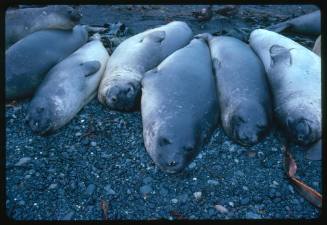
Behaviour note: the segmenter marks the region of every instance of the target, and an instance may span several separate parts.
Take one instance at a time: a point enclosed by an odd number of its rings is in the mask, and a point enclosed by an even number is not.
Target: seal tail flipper
[[[288,65],[292,65],[292,58],[290,52],[293,48],[292,49],[288,49],[282,46],[278,45],[272,45],[269,50],[270,55],[271,59],[271,66],[275,66],[274,65],[283,61],[288,63]]]
[[[281,22],[283,23],[280,23],[269,26],[266,28],[265,29],[279,33],[288,29],[292,26],[290,23],[286,22]]]
[[[90,61],[84,62],[78,65],[81,67],[81,68],[85,77],[87,77],[94,74],[100,69],[101,65],[101,63],[99,61],[95,60],[96,61]]]
[[[320,140],[313,144],[309,146],[306,152],[306,159],[313,160],[321,160],[322,156],[322,151],[321,153],[322,148],[322,144],[321,139]]]
[[[147,39],[148,39],[154,42],[160,43],[164,40],[166,36],[166,32],[161,30],[156,30],[158,31],[154,31],[147,34],[139,41],[142,42]]]

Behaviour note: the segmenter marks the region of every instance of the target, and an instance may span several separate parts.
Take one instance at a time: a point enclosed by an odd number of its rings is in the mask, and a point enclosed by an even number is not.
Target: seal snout
[[[43,135],[49,132],[51,129],[52,124],[49,116],[47,111],[44,106],[37,106],[33,107],[33,104],[27,116],[28,123],[30,127],[33,132],[39,134],[39,135]]]
[[[304,145],[308,144],[313,141],[312,139],[314,138],[312,133],[310,125],[307,120],[301,119],[297,121],[291,127],[292,131],[293,130],[296,141],[300,144],[304,144]]]
[[[105,100],[108,107],[114,110],[129,111],[131,111],[134,107],[134,103],[136,100],[136,96],[135,91],[133,86],[129,84],[119,84],[121,85],[116,85],[111,87],[106,91]]]

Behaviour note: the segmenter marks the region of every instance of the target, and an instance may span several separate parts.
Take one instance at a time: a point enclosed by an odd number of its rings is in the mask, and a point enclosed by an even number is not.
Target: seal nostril
[[[171,144],[171,141],[168,139],[164,137],[160,137],[159,140],[158,144],[159,142],[159,146],[161,146],[161,147],[166,145]]]
[[[168,165],[172,167],[176,165],[177,164],[176,161],[173,160],[173,161],[168,162]]]
[[[112,96],[111,99],[112,102],[116,102],[117,101],[117,97],[116,96]]]

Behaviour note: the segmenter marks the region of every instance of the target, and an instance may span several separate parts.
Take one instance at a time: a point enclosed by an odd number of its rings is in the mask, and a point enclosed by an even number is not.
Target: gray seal
[[[6,93],[6,100],[10,100],[28,97],[32,95],[45,76],[49,69],[71,54],[80,47],[87,42],[88,36],[86,29],[81,26],[75,26],[73,30],[68,31],[60,30],[46,30],[38,31],[27,36],[16,43],[6,50],[5,57],[5,75],[6,79],[5,83]]]
[[[103,78],[99,87],[98,98],[101,103],[108,106],[110,110],[127,111],[133,111],[139,105],[141,93],[141,81],[145,72],[155,67],[165,58],[178,49],[183,47],[188,44],[192,37],[192,32],[186,23],[177,21],[175,21],[168,24],[152,29],[146,31],[131,37],[122,42],[114,51],[110,58]]]
[[[202,40],[194,39],[185,47],[176,51],[160,63],[158,67],[147,72],[142,82],[141,113],[142,117],[144,144],[147,151],[158,167],[168,173],[176,173],[182,171],[191,161],[197,154],[210,137],[219,120],[219,109],[216,89],[209,49],[206,43]]]
[[[284,22],[273,25],[266,28],[268,30],[270,30],[276,32],[289,31],[297,33],[305,34],[310,35],[319,35],[321,32],[321,15],[320,10],[319,10],[288,20]]]
[[[316,40],[312,51],[318,55],[321,56],[321,34]]]
[[[49,29],[60,29],[69,30],[79,23],[81,16],[78,10],[69,6],[61,5],[53,5],[40,8],[35,8],[13,9],[11,10],[7,9],[5,17],[5,32],[6,48],[13,44],[19,40],[32,33],[40,30]]]
[[[51,69],[38,89],[29,106],[27,117],[28,122],[33,132],[43,135],[53,132],[66,124],[91,100],[96,96],[98,86],[102,77],[109,56],[106,50],[100,40],[93,40],[80,48],[67,58],[62,61]]]
[[[307,145],[318,141],[321,137],[321,61],[320,57],[308,49],[286,37],[274,32],[262,29],[256,29],[251,33],[249,41],[251,46],[260,58],[264,64],[270,86],[272,91],[274,102],[274,111],[277,118],[293,142],[300,145]]]
[[[272,102],[264,67],[257,55],[253,51],[250,46],[235,38],[226,36],[222,36],[214,37],[207,33],[195,36],[199,38],[204,38],[208,42],[215,72],[219,103],[219,107],[221,111],[221,122],[226,134],[239,144],[246,146],[251,146],[259,142],[268,132],[271,124],[272,112]]]

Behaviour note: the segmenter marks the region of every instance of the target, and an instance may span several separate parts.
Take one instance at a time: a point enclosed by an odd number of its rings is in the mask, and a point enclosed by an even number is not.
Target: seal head
[[[46,99],[42,98],[38,98],[34,100],[36,101],[32,101],[29,107],[28,111],[28,115],[27,117],[28,123],[33,132],[40,135],[44,135],[50,133],[53,128],[53,124],[52,120],[55,116],[55,112],[53,111],[54,107],[50,105],[52,101],[47,101]]]
[[[269,119],[267,118],[267,114],[261,106],[255,107],[254,103],[247,102],[238,106],[231,117],[229,126],[231,130],[230,132],[234,139],[240,144],[246,146],[251,146],[257,143],[265,136],[268,131],[269,127]],[[252,109],[256,109],[255,113]]]

